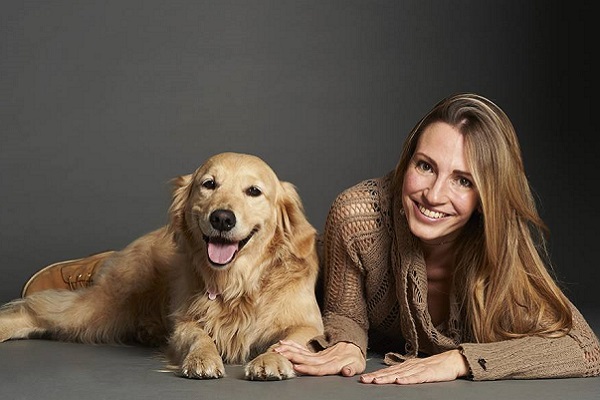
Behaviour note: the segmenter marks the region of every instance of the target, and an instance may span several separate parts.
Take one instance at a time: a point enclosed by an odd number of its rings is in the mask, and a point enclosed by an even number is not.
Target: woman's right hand
[[[319,376],[340,374],[347,377],[362,373],[366,367],[366,361],[359,347],[351,343],[345,342],[339,342],[332,346],[316,353],[311,351],[306,347],[290,340],[282,340],[273,350],[285,357],[292,363],[296,372],[305,375],[312,375]]]

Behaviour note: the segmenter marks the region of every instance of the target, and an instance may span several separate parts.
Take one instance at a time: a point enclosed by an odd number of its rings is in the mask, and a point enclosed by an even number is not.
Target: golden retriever
[[[210,158],[192,174],[173,179],[174,188],[168,224],[139,238],[106,259],[94,277],[94,284],[87,288],[75,290],[43,290],[4,305],[0,311],[0,341],[44,336],[58,340],[91,343],[123,343],[132,342],[165,347],[165,355],[178,374],[190,378],[219,378],[225,375],[224,363],[245,364],[245,378],[252,380],[279,380],[295,377],[292,363],[271,349],[280,339],[290,339],[303,343],[322,332],[323,327],[315,290],[318,268],[315,228],[307,221],[301,201],[293,184],[279,180],[271,168],[257,156],[234,153],[221,153]]]

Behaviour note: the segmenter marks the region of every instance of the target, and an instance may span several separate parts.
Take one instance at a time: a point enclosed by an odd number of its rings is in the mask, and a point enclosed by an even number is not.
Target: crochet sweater
[[[490,343],[475,343],[467,329],[461,323],[459,307],[451,290],[449,319],[443,326],[433,326],[427,304],[427,279],[424,258],[415,238],[408,229],[406,218],[400,215],[401,203],[391,195],[391,173],[381,178],[366,180],[342,192],[336,199],[331,207],[325,228],[324,243],[325,258],[324,284],[326,288],[323,307],[324,335],[314,338],[310,343],[313,348],[325,348],[341,341],[354,343],[366,355],[368,349],[382,354],[386,351],[398,351],[384,355],[386,364],[401,362],[408,357],[436,354],[451,349],[459,349],[468,362],[471,379],[480,380],[600,376],[600,346],[597,337],[573,304],[573,328],[567,335],[560,338],[546,338],[535,336]],[[399,240],[392,240],[398,234]]]

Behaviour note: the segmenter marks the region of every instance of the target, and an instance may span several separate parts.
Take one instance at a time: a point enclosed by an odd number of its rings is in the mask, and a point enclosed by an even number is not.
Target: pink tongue
[[[220,243],[208,242],[208,255],[211,261],[216,264],[226,264],[230,262],[233,258],[235,254],[238,249],[238,243]]]

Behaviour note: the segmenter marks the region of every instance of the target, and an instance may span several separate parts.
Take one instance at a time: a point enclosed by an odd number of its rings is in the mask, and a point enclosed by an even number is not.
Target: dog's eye
[[[248,195],[252,197],[257,197],[261,195],[262,193],[262,192],[259,188],[255,186],[252,186],[248,188],[246,192],[247,194]]]
[[[216,187],[216,182],[212,179],[207,179],[206,181],[202,182],[202,186],[207,189],[212,190],[214,190]]]

